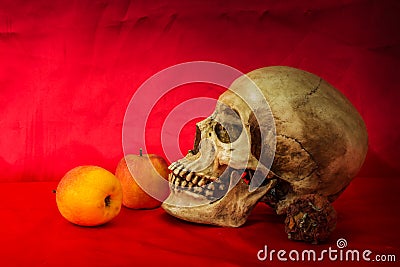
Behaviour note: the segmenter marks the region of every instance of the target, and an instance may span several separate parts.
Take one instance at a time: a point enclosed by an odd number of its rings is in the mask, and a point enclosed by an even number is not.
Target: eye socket
[[[227,130],[219,123],[217,123],[215,127],[215,132],[219,140],[224,143],[230,143],[230,138]]]
[[[224,143],[231,143],[237,140],[239,137],[243,129],[243,125],[242,124],[239,116],[237,112],[231,109],[225,109],[224,112],[223,116],[221,119],[222,123],[218,122],[217,123],[214,129],[214,130],[219,140]]]

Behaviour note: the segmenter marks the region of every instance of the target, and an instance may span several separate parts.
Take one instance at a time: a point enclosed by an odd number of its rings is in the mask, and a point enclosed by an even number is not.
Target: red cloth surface
[[[400,165],[398,161],[400,120],[399,116],[400,84],[400,5],[398,1],[345,0],[341,1],[135,1],[124,0],[114,1],[2,1],[0,6],[0,190],[2,199],[0,229],[2,248],[0,252],[0,266],[133,266],[137,264],[168,265],[204,265],[241,266],[254,264],[267,265],[271,263],[257,261],[256,254],[265,244],[274,249],[309,248],[313,246],[287,240],[283,230],[282,218],[277,218],[269,208],[259,204],[247,224],[238,230],[197,225],[181,222],[167,215],[160,209],[148,211],[123,210],[116,220],[103,227],[83,228],[71,225],[59,215],[51,191],[65,172],[76,166],[91,164],[101,166],[113,171],[123,155],[121,132],[125,111],[131,98],[139,86],[155,73],[178,63],[197,60],[214,61],[229,65],[245,73],[264,66],[286,65],[303,69],[319,75],[343,92],[364,117],[369,133],[369,151],[364,165],[355,181],[334,204],[339,216],[338,227],[328,244],[334,246],[338,238],[346,238],[350,248],[370,249],[377,253],[396,254],[400,260],[398,217]],[[161,142],[161,126],[167,115],[178,104],[197,97],[216,98],[225,89],[194,84],[177,88],[154,105],[146,130],[146,144],[133,140],[131,146],[136,150],[144,146],[148,152],[165,155]],[[185,124],[180,132],[175,133],[182,154],[192,147],[196,118]]]
[[[263,204],[258,204],[245,225],[240,228],[224,228],[187,223],[168,215],[160,208],[153,210],[131,210],[123,208],[119,216],[104,226],[91,228],[75,226],[61,217],[55,204],[55,197],[52,191],[58,183],[54,182],[18,183],[5,183],[0,185],[0,192],[4,203],[0,207],[1,220],[0,224],[1,248],[0,266],[181,266],[288,266],[304,264],[306,266],[338,266],[338,264],[349,266],[398,266],[400,241],[398,228],[400,221],[397,215],[399,199],[397,189],[400,185],[400,179],[388,179],[384,184],[380,178],[359,177],[355,180],[344,194],[334,204],[338,214],[338,226],[326,244],[318,245],[305,244],[288,240],[284,231],[283,218],[276,215],[272,209]],[[298,250],[313,249],[318,253],[327,248],[337,249],[336,242],[338,238],[345,238],[348,244],[346,249],[363,251],[367,249],[372,250],[371,259],[378,255],[394,254],[397,258],[397,263],[390,263],[339,261],[331,261],[326,258],[321,262],[280,262],[276,257],[271,261],[258,261],[256,253],[267,245],[269,250]]]

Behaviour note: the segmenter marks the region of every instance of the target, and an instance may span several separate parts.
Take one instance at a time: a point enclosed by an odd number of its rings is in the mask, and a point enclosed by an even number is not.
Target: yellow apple
[[[66,173],[57,186],[56,197],[57,206],[62,216],[69,221],[75,224],[83,226],[94,226],[103,224],[111,220],[117,216],[121,210],[122,194],[122,188],[118,179],[110,172],[100,167],[94,166],[79,166]]]

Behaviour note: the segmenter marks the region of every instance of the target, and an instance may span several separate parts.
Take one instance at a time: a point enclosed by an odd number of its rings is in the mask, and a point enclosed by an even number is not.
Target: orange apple
[[[62,216],[69,221],[75,224],[83,226],[94,226],[103,224],[111,220],[117,216],[121,210],[122,194],[122,189],[119,180],[110,172],[100,167],[94,166],[79,166],[66,173],[57,186],[56,197],[57,206]]]
[[[161,156],[153,154],[148,154],[142,155],[140,150],[140,155],[130,154],[121,159],[116,169],[115,175],[120,181],[122,186],[123,196],[122,203],[125,207],[135,209],[150,209],[159,207],[162,200],[166,199],[169,193],[168,178],[169,171],[167,162]]]

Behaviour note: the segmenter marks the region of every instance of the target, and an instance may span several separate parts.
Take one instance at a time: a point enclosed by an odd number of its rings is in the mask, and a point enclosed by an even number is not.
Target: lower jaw
[[[213,201],[206,197],[200,194],[195,193],[184,189],[177,189],[172,191],[168,197],[163,203],[163,205],[176,206],[176,207],[185,208],[196,207],[210,204]]]
[[[166,199],[162,205],[162,208],[169,214],[175,217],[188,221],[198,223],[216,225],[226,227],[239,227],[245,223],[251,210],[262,196],[270,189],[266,186],[259,188],[253,193],[249,194],[247,185],[242,181],[239,181],[234,187],[230,189],[224,197],[216,201],[211,201],[205,197],[197,194],[192,194],[186,191],[175,192],[171,192],[170,196]],[[246,199],[246,203],[242,206],[238,208],[238,201],[241,201]]]
[[[171,192],[170,196],[166,199],[162,205],[162,208],[169,214],[175,217],[186,221],[204,224],[208,224],[226,227],[238,227],[244,224],[247,220],[247,216],[233,212],[232,207],[229,207],[229,191],[226,199],[224,198],[213,202],[203,196],[185,191],[181,191],[176,193]]]

